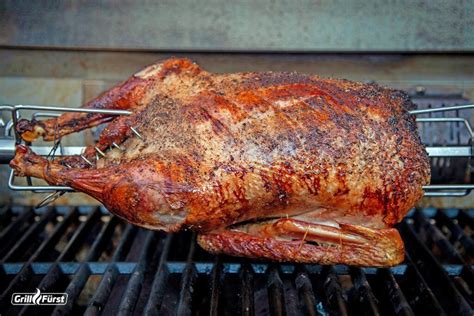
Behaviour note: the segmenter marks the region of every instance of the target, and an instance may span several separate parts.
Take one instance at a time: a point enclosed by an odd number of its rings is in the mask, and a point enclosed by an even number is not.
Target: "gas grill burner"
[[[235,314],[252,315],[298,315],[347,315],[351,314],[396,315],[473,315],[473,266],[474,244],[471,236],[474,225],[474,210],[442,210],[428,209],[412,211],[398,227],[406,246],[406,259],[403,264],[390,268],[349,268],[345,266],[330,266],[287,264],[277,264],[223,256],[213,256],[198,248],[191,233],[167,234],[140,229],[123,223],[100,208],[49,207],[35,210],[24,208],[4,206],[1,210],[0,258],[0,311],[3,315],[30,314],[35,312],[61,314],[109,315],[114,314],[181,315],[200,314],[223,315]],[[10,304],[12,293],[27,292],[37,288],[42,292],[68,293],[68,304],[61,306],[14,306]]]

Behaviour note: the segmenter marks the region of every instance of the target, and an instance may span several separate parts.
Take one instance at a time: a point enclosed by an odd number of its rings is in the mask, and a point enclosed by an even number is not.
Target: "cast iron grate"
[[[403,264],[387,269],[291,264],[279,264],[231,257],[210,255],[198,247],[192,233],[167,234],[140,229],[124,223],[101,208],[85,207],[52,207],[35,210],[30,208],[5,206],[1,209],[0,258],[0,306],[2,315],[46,313],[95,315],[99,314],[198,315],[202,314],[221,315],[241,314],[248,315],[327,315],[354,315],[358,314],[385,315],[440,314],[473,315],[473,273],[474,253],[473,232],[474,210],[442,210],[428,209],[412,211],[398,227],[405,242],[407,256]],[[12,292],[34,292],[37,287],[44,292],[67,292],[69,297],[67,306],[12,306],[10,302]]]

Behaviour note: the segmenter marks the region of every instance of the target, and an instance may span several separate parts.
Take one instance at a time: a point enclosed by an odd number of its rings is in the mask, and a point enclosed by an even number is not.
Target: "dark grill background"
[[[98,208],[49,207],[34,211],[30,208],[10,207],[4,206],[1,211],[0,254],[1,258],[0,270],[1,310],[7,315],[52,312],[53,307],[12,307],[10,301],[12,292],[34,292],[35,287],[45,292],[68,292],[69,304],[53,311],[80,314],[140,314],[144,312],[166,314],[253,314],[294,315],[302,313],[310,315],[325,314],[343,315],[358,314],[407,315],[414,314],[455,314],[472,315],[474,282],[472,270],[474,247],[472,237],[474,210],[442,210],[428,209],[414,211],[398,226],[407,247],[405,263],[389,269],[269,263],[262,261],[210,255],[195,245],[193,233],[167,234],[140,229],[126,224]]]

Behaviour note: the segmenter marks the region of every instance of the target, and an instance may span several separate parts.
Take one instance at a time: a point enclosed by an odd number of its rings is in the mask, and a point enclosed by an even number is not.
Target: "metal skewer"
[[[42,200],[37,204],[35,208],[40,208],[45,206],[53,202],[66,193],[66,191],[56,191],[48,195]]]
[[[122,151],[124,150],[118,145],[114,142],[111,144],[116,148]]]
[[[82,154],[79,156],[87,163],[91,166],[93,166],[93,163],[89,160]]]
[[[97,147],[96,146],[94,147],[97,152],[98,153],[103,157],[105,157],[105,153]]]
[[[130,127],[130,128],[135,135],[139,138],[142,139],[142,137],[134,127]]]
[[[431,113],[437,112],[441,112],[457,110],[470,109],[474,108],[474,104],[470,104],[466,105],[460,105],[445,107],[433,108],[425,109],[421,109],[409,111],[410,114],[415,115]]]

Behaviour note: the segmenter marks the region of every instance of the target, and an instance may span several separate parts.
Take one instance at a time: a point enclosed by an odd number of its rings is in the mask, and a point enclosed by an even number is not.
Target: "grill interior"
[[[68,292],[68,305],[58,307],[54,312],[94,315],[100,313],[140,314],[144,312],[164,314],[198,314],[294,315],[299,314],[318,315],[382,314],[386,315],[443,314],[472,315],[474,282],[472,270],[474,247],[472,236],[474,225],[474,210],[446,210],[426,209],[414,211],[398,226],[406,246],[406,259],[404,263],[389,269],[381,268],[349,268],[345,266],[328,266],[293,264],[280,264],[223,256],[212,256],[196,246],[193,233],[167,234],[140,229],[124,223],[101,208],[81,207],[52,207],[35,210],[29,208],[4,206],[1,211],[0,255],[1,259],[0,270],[1,309],[7,314],[52,312],[54,307],[11,306],[10,301],[12,292],[30,292],[37,287],[45,292]]]

